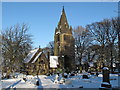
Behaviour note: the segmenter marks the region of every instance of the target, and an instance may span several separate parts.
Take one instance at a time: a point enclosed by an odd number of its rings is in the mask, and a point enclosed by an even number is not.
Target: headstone
[[[39,81],[36,81],[36,85],[39,86]]]
[[[59,74],[59,76],[58,80],[61,80],[62,76],[62,74]]]
[[[47,73],[46,76],[50,76],[50,73]]]
[[[70,75],[71,76],[75,76],[75,73],[72,72]]]
[[[68,73],[68,78],[70,78],[70,73]]]
[[[92,70],[88,69],[88,73],[91,73],[91,71]]]
[[[79,85],[79,88],[83,88],[82,84],[80,87]]]
[[[25,78],[22,79],[26,82],[28,80]]]
[[[95,75],[98,77],[99,73],[97,71]]]
[[[6,75],[5,78],[10,79],[10,75]]]
[[[102,75],[103,73],[103,80],[101,86],[101,87],[110,88],[111,88],[110,79],[109,74],[110,72],[108,68],[106,67],[104,67],[103,70]]]
[[[88,75],[85,74],[81,77],[84,79],[89,79]]]
[[[64,78],[67,78],[68,74],[66,73],[64,73]]]
[[[94,75],[94,72],[90,72],[91,75]]]

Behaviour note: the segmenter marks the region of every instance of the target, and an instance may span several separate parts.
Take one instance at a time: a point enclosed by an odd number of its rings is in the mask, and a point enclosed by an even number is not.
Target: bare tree
[[[87,25],[87,28],[91,33],[94,37],[94,40],[101,46],[100,53],[101,60],[100,60],[103,65],[103,67],[105,63],[109,61],[110,61],[111,63],[111,72],[113,72],[113,53],[114,45],[117,35],[117,30],[115,30],[115,20],[113,19],[104,19],[103,21],[99,22],[92,23],[91,25]],[[110,56],[111,57],[110,60],[109,59],[107,56]]]
[[[6,30],[2,32],[2,55],[4,59],[3,66],[4,69],[3,72],[5,71],[8,75],[13,72],[17,70],[20,70],[20,67],[24,66],[23,65],[23,60],[26,55],[28,52],[32,47],[31,45],[32,43],[31,35],[27,32],[29,28],[28,27],[26,24],[21,25],[17,24],[18,25],[12,26],[11,27],[6,29]]]
[[[91,44],[92,38],[88,30],[82,27],[83,26],[79,26],[73,30],[75,41],[75,45],[76,51],[75,49],[76,57],[79,61],[79,62],[81,66],[81,61],[83,57],[83,55],[86,51],[90,44]]]
[[[50,50],[50,55],[54,55],[54,41],[50,41],[48,45],[46,46],[50,49],[49,52]]]
[[[117,18],[113,18],[112,21],[113,27],[115,31],[116,29],[117,35],[118,47],[118,59],[120,62],[120,17],[115,17]]]

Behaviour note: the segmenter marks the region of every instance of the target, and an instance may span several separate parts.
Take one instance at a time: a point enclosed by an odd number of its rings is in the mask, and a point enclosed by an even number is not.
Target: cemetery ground
[[[94,88],[96,90],[101,88],[101,84],[103,83],[103,77],[102,73],[99,73],[98,77],[97,75],[93,75],[92,73],[92,75],[89,73],[83,72],[85,73],[78,73],[64,74],[64,77],[62,77],[62,74],[58,74],[48,75],[50,76],[46,75],[37,75],[39,76],[26,75],[19,73],[15,73],[15,78],[5,79],[3,79],[1,80],[2,86],[1,88],[4,88],[8,89],[12,88],[16,89],[17,88],[32,88],[36,89],[41,88],[55,88],[59,89],[66,88]],[[118,88],[116,89],[114,90],[119,90],[118,87],[120,87],[120,76],[117,74],[110,74],[110,79],[109,77],[110,83],[112,88]]]

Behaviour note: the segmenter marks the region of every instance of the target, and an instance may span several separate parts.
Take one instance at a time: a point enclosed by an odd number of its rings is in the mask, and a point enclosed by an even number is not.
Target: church
[[[58,23],[58,25],[55,30],[54,39],[54,56],[58,56],[59,57],[58,60],[59,63],[58,68],[65,70],[70,71],[75,69],[75,49],[74,45],[75,41],[72,34],[72,28],[73,27],[69,26],[66,15],[64,8],[63,6],[62,13],[60,19]]]
[[[72,28],[73,27],[69,26],[65,12],[64,8],[63,6],[62,13],[60,18],[60,22],[59,20],[58,25],[55,30],[54,39],[54,56],[57,57],[58,57],[58,64],[56,68],[54,69],[62,69],[64,71],[70,71],[74,70],[76,66],[75,63],[75,49],[74,45],[75,41],[72,34]],[[25,70],[27,74],[35,75],[42,74],[47,74],[49,72],[53,72],[55,71],[51,68],[50,67],[50,60],[49,55],[46,54],[42,49],[38,48],[37,49],[31,50],[28,54],[24,60],[24,62],[26,70]]]

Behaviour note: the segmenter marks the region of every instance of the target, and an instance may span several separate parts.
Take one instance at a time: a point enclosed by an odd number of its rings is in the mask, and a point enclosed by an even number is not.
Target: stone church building
[[[59,20],[58,25],[55,30],[54,39],[54,56],[58,56],[59,57],[58,62],[59,62],[59,66],[58,66],[59,68],[71,71],[72,70],[75,68],[75,53],[74,49],[75,51],[74,45],[74,41],[75,43],[72,33],[72,28],[73,27],[69,26],[66,15],[64,8],[63,6],[62,13],[60,18],[60,22]]]
[[[28,54],[24,60],[24,66],[26,74],[30,75],[34,75],[47,74],[49,71],[49,61],[46,55],[42,49],[38,48],[31,50]]]
[[[58,26],[56,27],[54,37],[54,56],[57,56],[58,58],[58,63],[59,63],[57,67],[58,68],[60,69],[69,71],[74,70],[76,65],[75,64],[75,52],[74,41],[75,43],[72,33],[72,28],[73,27],[69,26],[66,16],[65,11],[63,6],[62,13],[60,19],[59,23],[58,21]],[[31,75],[46,74],[49,72],[54,72],[52,68],[50,68],[50,64],[49,55],[46,54],[42,49],[38,48],[36,49],[34,49],[30,51],[24,60],[25,69],[26,73]]]

